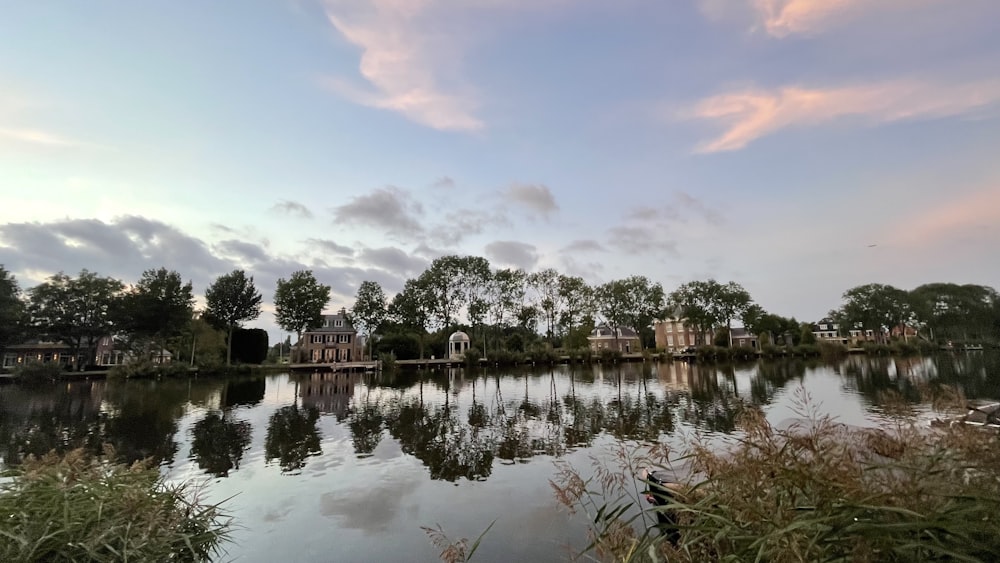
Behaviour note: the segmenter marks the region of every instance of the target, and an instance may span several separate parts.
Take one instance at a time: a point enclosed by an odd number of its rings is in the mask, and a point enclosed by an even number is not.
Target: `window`
[[[672,334],[667,336],[667,340],[668,346],[674,346],[675,342],[674,337]]]
[[[334,327],[343,327],[344,325],[344,321],[341,319],[335,319],[334,322]]]
[[[350,343],[350,335],[346,334],[340,334],[342,335],[338,335],[338,342],[341,343]]]
[[[312,335],[311,343],[322,343],[322,335]]]
[[[329,335],[325,335],[325,342],[328,343],[334,343],[335,341],[335,335],[331,334],[327,334]]]

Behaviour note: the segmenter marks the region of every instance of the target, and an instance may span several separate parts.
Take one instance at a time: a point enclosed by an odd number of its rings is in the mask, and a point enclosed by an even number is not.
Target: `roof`
[[[743,327],[730,328],[732,338],[756,338],[756,336]]]
[[[323,325],[317,328],[307,330],[303,333],[355,333],[356,331],[348,318],[342,314],[331,314],[327,315],[323,315]],[[340,321],[343,326],[335,326],[336,321]]]
[[[31,342],[7,346],[6,350],[32,350],[55,349],[70,349],[69,345],[61,341],[56,342],[46,341],[35,341]]]
[[[615,338],[615,333],[606,323],[598,326],[593,330],[588,338]],[[633,329],[626,327],[618,327],[618,338],[638,338],[638,334]]]
[[[465,332],[457,331],[451,334],[449,338],[449,342],[470,342],[470,337]]]

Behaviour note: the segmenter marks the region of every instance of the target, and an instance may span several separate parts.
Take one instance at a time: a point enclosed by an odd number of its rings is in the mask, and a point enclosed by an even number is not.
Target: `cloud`
[[[331,240],[323,239],[310,238],[305,241],[305,244],[311,247],[317,247],[325,252],[347,256],[354,256],[354,250],[350,247],[339,244]]]
[[[950,195],[928,208],[920,210],[897,221],[883,234],[886,246],[898,245],[911,248],[918,248],[938,244],[957,247],[967,244],[962,238],[973,240],[978,239],[988,252],[995,250],[996,243],[1000,241],[1000,184],[990,188],[959,196]]]
[[[216,253],[230,259],[249,265],[259,264],[268,261],[270,257],[267,252],[262,246],[253,243],[231,239],[218,242],[213,247]]]
[[[303,204],[294,201],[282,200],[270,208],[274,211],[289,215],[296,216],[300,218],[309,219],[313,218],[313,214],[311,210]]]
[[[69,148],[96,147],[96,145],[71,139],[45,131],[37,129],[26,129],[0,128],[0,141],[9,141],[17,143],[37,146],[57,148]]]
[[[935,83],[913,80],[900,80],[871,85],[825,88],[784,87],[774,90],[747,90],[709,97],[696,104],[689,114],[691,117],[721,124],[725,129],[721,135],[696,147],[697,152],[710,153],[742,149],[755,140],[786,128],[814,126],[849,117],[861,118],[870,123],[886,123],[903,120],[931,119],[962,115],[996,106],[1000,98],[1000,80],[994,79],[976,82],[958,83],[949,82]]]
[[[335,222],[342,224],[351,224],[372,227],[393,235],[410,238],[422,234],[424,230],[416,217],[423,215],[423,206],[414,200],[409,193],[396,187],[389,186],[373,190],[371,194],[355,197],[350,203],[333,208]]]
[[[431,187],[435,188],[450,189],[456,187],[456,183],[451,177],[447,176],[443,176],[434,182]]]
[[[427,260],[409,254],[400,249],[393,247],[383,247],[381,248],[365,248],[359,254],[358,259],[363,262],[398,275],[409,277],[416,277],[429,265]]]
[[[897,0],[751,0],[758,17],[766,32],[775,37],[783,37],[793,34],[800,34],[816,31],[831,20],[847,16],[863,7],[876,7],[891,4],[899,5],[904,4]]]
[[[429,237],[433,243],[448,247],[452,247],[460,243],[466,236],[481,234],[488,228],[501,227],[511,225],[503,209],[488,212],[466,209],[462,209],[445,214],[443,223],[430,230]]]
[[[663,252],[673,255],[677,255],[677,243],[660,232],[655,227],[637,224],[627,224],[609,229],[608,234],[608,244],[625,254],[641,254],[653,251]]]
[[[553,195],[548,187],[544,185],[521,184],[515,183],[502,193],[508,200],[524,207],[546,218],[552,213],[558,211],[559,207],[556,202]]]
[[[493,262],[502,265],[510,266],[527,270],[531,270],[538,261],[539,256],[535,246],[525,243],[514,241],[495,241],[486,245],[484,250],[487,256]]]
[[[481,129],[485,124],[475,114],[479,104],[457,77],[459,63],[465,40],[458,6],[438,0],[375,0],[350,2],[329,0],[325,3],[327,19],[347,41],[361,49],[359,72],[371,88],[362,88],[339,77],[325,77],[322,82],[326,87],[355,103],[397,112],[417,123],[439,130],[470,131]]]
[[[582,239],[570,242],[569,244],[561,249],[561,252],[567,253],[588,252],[606,252],[607,248],[603,246],[600,242],[590,239]]]

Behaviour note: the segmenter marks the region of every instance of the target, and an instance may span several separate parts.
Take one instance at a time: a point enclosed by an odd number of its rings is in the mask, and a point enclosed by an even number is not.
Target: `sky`
[[[0,261],[27,289],[57,272],[93,271],[134,283],[145,269],[167,266],[191,280],[198,298],[216,277],[240,267],[253,276],[264,297],[264,314],[252,324],[275,332],[272,297],[277,280],[305,268],[334,289],[329,311],[350,306],[362,280],[379,281],[391,296],[439,255],[485,255],[495,267],[553,268],[597,284],[639,273],[661,283],[668,292],[687,281],[710,278],[741,283],[768,311],[808,321],[822,317],[849,287],[877,281],[908,289],[930,281],[1000,285],[1000,14],[997,0],[251,0],[209,3],[104,1],[0,2]]]

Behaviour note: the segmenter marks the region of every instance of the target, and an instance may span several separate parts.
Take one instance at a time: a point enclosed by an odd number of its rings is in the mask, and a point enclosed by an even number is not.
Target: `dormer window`
[[[333,322],[335,327],[339,328],[344,326],[344,321],[341,319],[335,319]]]

